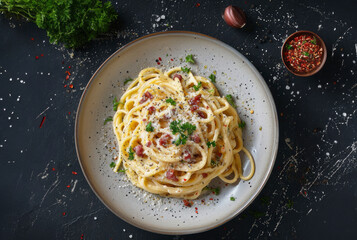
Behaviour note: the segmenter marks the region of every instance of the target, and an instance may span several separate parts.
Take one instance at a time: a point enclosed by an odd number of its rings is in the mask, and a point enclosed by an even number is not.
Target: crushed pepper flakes
[[[73,84],[70,84],[69,86],[72,90],[73,88]]]
[[[40,129],[43,125],[46,118],[46,117],[45,115],[42,119],[41,123],[40,123],[39,127]]]
[[[74,175],[77,175],[78,173],[74,171],[72,171],[73,176]]]

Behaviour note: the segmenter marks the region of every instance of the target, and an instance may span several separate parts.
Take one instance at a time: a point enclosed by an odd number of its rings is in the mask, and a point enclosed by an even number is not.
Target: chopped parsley
[[[306,40],[305,40],[301,43],[304,44],[306,43]]]
[[[232,95],[229,94],[225,96],[225,97],[229,104],[230,103],[235,109],[237,107],[235,103],[234,104],[234,100],[232,96]]]
[[[115,162],[111,162],[110,164],[110,168],[114,168],[116,166]]]
[[[113,121],[113,117],[109,116],[111,117],[107,117],[104,122],[104,124],[105,126],[107,122],[112,121]]]
[[[289,50],[293,48],[292,45],[286,45],[286,48]]]
[[[216,76],[213,74],[212,73],[209,77],[212,83],[216,83]]]
[[[232,201],[235,201],[236,198],[232,196],[233,197],[230,197],[231,202]]]
[[[307,56],[311,55],[307,52],[303,52],[303,55]]]
[[[195,63],[195,59],[194,61],[193,56],[192,54],[188,55],[186,57],[186,62],[191,63]]]
[[[211,167],[216,167],[218,165],[218,161],[211,160]]]
[[[122,169],[118,170],[118,172],[125,172],[127,170],[125,169]]]
[[[170,103],[171,105],[176,106],[176,101],[174,101],[171,97],[168,99],[166,99],[166,103]]]
[[[181,67],[181,70],[186,73],[189,73],[191,70],[191,68],[184,67],[186,68]]]
[[[113,110],[116,111],[117,111],[118,105],[123,103],[120,102],[119,100],[118,102],[116,96],[113,101]]]
[[[193,87],[195,90],[196,91],[200,90],[199,89],[202,85],[202,84],[200,81],[198,84],[193,86]]]
[[[204,190],[212,191],[212,193],[216,194],[214,195],[219,195],[220,191],[220,188],[219,187],[215,188],[214,188],[207,186],[202,189]]]
[[[188,137],[189,136],[196,130],[196,126],[187,122],[182,124],[181,125],[181,120],[179,121],[175,120],[170,123],[170,128],[173,134],[179,133],[180,134],[177,140],[174,142],[177,146],[181,144],[183,145],[186,144]]]
[[[131,146],[130,146],[129,150],[128,154],[129,152],[129,160],[134,160],[134,152]]]
[[[316,45],[317,44],[316,39],[315,37],[310,41],[311,43]]]
[[[216,147],[216,142],[214,141],[211,142],[207,141],[207,145],[209,149],[212,145],[212,147]]]
[[[154,127],[152,126],[152,122],[150,121],[146,126],[146,131],[149,132],[153,132],[154,131]]]
[[[287,204],[286,204],[288,208],[292,208],[294,204],[295,203],[291,200],[288,200]]]
[[[212,94],[216,91],[214,89],[212,89],[208,90],[208,92]]]
[[[132,78],[128,78],[124,81],[124,85],[125,85],[129,82],[134,80]]]
[[[246,124],[242,119],[240,123],[238,123],[238,127],[243,129],[246,125]]]

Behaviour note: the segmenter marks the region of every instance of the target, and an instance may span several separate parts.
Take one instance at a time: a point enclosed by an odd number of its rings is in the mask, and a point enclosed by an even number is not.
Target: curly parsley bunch
[[[117,14],[109,1],[104,3],[100,0],[0,0],[0,12],[5,12],[22,16],[36,23],[38,27],[46,30],[51,43],[57,43],[62,42],[67,47],[72,48],[76,48],[88,42],[93,39],[99,34],[106,32],[109,29],[111,22],[117,18]]]

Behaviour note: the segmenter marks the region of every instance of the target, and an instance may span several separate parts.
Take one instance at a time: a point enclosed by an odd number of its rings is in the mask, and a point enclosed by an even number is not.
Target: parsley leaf
[[[214,195],[219,195],[220,193],[220,188],[219,187],[215,188],[214,188],[207,186],[202,189],[204,190],[212,191],[212,193],[216,194]]]
[[[38,27],[47,31],[47,35],[51,43],[64,43],[65,46],[69,48],[77,48],[94,39],[97,35],[108,31],[111,24],[117,17],[117,14],[110,1],[104,3],[100,0],[85,0],[65,1],[29,0],[7,0],[5,1],[0,1],[0,12],[6,12],[24,17],[28,20],[34,22]]]
[[[105,126],[107,122],[112,121],[113,121],[113,117],[109,116],[111,117],[107,117],[104,122],[104,124]]]
[[[192,54],[188,55],[186,57],[186,62],[191,63],[195,63],[195,59],[194,61],[193,56]]]
[[[211,142],[207,141],[207,145],[209,149],[212,145],[212,147],[216,147],[216,142],[214,141]]]
[[[231,202],[232,201],[235,201],[236,198],[232,196],[233,197],[230,197]]]
[[[153,132],[154,131],[154,127],[152,126],[152,122],[150,121],[146,126],[146,131],[149,132]]]
[[[237,107],[235,103],[234,104],[234,100],[232,96],[232,95],[229,94],[225,96],[226,100],[235,108]]]
[[[290,44],[286,45],[286,48],[289,50],[293,48],[292,45],[288,45]]]
[[[246,125],[246,124],[242,119],[240,123],[238,123],[238,127],[244,129],[244,128]]]
[[[316,39],[315,37],[310,41],[311,43],[316,45],[317,44]]]
[[[124,104],[122,102],[118,101],[117,100],[116,96],[113,101],[113,111],[117,111],[118,105],[120,104]]]
[[[306,40],[305,40],[301,43],[304,44],[306,43]]]
[[[132,78],[128,78],[124,81],[124,85],[125,85],[129,82],[134,80]]]
[[[127,170],[125,169],[122,169],[118,170],[118,172],[125,172]]]
[[[188,135],[190,135],[196,130],[196,126],[187,122],[183,124],[180,126],[180,127],[183,132],[186,131],[187,131]]]
[[[166,103],[170,103],[171,105],[176,106],[176,101],[174,101],[171,97],[168,99],[166,99]]]
[[[211,160],[211,164],[210,162],[212,168],[213,167],[214,167],[218,165],[218,161]]]
[[[216,81],[216,76],[213,74],[212,73],[209,77],[212,83],[216,83],[216,82],[215,79]]]
[[[184,67],[186,68],[181,67],[181,70],[186,73],[189,73],[191,70],[191,68]]]
[[[287,204],[286,204],[288,208],[292,208],[294,204],[295,203],[291,200],[288,200]]]
[[[303,52],[303,55],[307,56],[311,55],[307,52]]]
[[[128,154],[129,152],[129,160],[134,160],[134,152],[131,146],[130,146],[129,150]]]
[[[193,87],[195,90],[196,91],[200,90],[199,89],[202,85],[202,84],[200,81],[198,84],[193,86]]]
[[[115,162],[111,162],[110,164],[110,168],[114,168],[116,166]]]
[[[181,122],[181,120],[178,121],[174,120],[176,121],[172,121],[170,124],[170,128],[174,135],[179,132],[180,132],[180,130],[179,126]]]
[[[174,142],[177,146],[181,144],[183,145],[186,144],[188,137],[189,136],[196,130],[196,126],[191,124],[187,122],[183,124],[181,124],[181,120],[179,121],[175,120],[170,123],[170,128],[173,134],[180,133],[180,134],[177,140]],[[184,133],[187,132],[187,135]]]

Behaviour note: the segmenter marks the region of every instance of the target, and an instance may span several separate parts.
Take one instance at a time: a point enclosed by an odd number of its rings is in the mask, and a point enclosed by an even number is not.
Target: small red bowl
[[[301,30],[294,33],[289,36],[284,42],[281,49],[281,57],[284,64],[287,69],[292,73],[297,76],[305,77],[314,75],[315,74],[323,67],[326,61],[327,55],[327,51],[326,46],[322,39],[315,33],[310,31],[305,30]],[[294,38],[299,36],[302,35],[309,35],[315,37],[317,45],[321,46],[322,48],[322,57],[321,64],[312,70],[308,72],[298,72],[290,66],[290,64],[286,61],[284,57],[284,53],[286,50],[286,44],[292,40]]]

